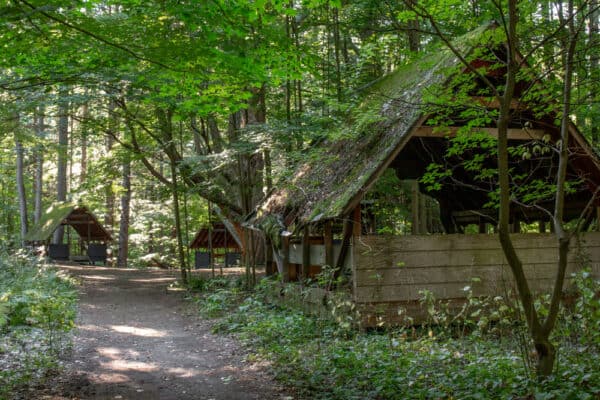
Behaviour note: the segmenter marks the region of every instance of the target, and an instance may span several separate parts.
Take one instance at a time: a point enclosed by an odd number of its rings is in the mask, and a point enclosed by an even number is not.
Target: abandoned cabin
[[[366,326],[374,325],[383,319],[386,323],[401,323],[406,314],[417,320],[425,318],[418,299],[428,290],[436,299],[459,303],[471,291],[474,296],[503,295],[513,290],[513,279],[495,232],[497,213],[493,196],[497,189],[494,152],[497,134],[493,116],[500,106],[480,83],[450,50],[441,50],[376,81],[353,112],[349,122],[335,138],[322,142],[315,154],[298,167],[294,175],[275,189],[247,220],[247,224],[264,232],[273,249],[273,261],[266,266],[282,275],[284,281],[315,277],[325,266],[336,267],[333,273],[347,277],[347,286]],[[536,293],[547,292],[553,283],[557,265],[557,242],[550,230],[554,198],[552,190],[558,163],[559,128],[556,122],[559,99],[548,98],[549,90],[538,96],[532,95],[540,81],[523,78],[517,83],[508,138],[512,153],[510,163],[514,200],[511,205],[512,239],[525,268],[532,290]],[[581,267],[582,255],[595,277],[600,277],[600,233],[592,231],[598,224],[596,213],[600,204],[596,193],[600,183],[600,160],[574,124],[570,124],[568,179],[571,183],[565,200],[564,221],[583,219],[584,231],[572,238],[568,274]],[[501,84],[506,69],[496,61],[504,59],[504,45],[493,39],[493,29],[486,26],[461,38],[454,44],[491,82]],[[387,212],[395,212],[404,204],[409,211],[408,215],[392,218],[396,222],[386,225],[387,216],[378,209],[385,200],[391,205]],[[519,190],[529,185],[546,188],[538,198],[527,200]],[[462,95],[465,99],[449,108],[447,103]],[[462,91],[453,86],[457,81],[469,88]],[[397,194],[386,200],[395,189]]]
[[[51,260],[60,261],[70,261],[93,264],[98,263],[107,264],[107,244],[112,241],[111,236],[98,220],[95,215],[84,206],[71,203],[64,202],[54,204],[45,211],[40,220],[28,233],[23,240],[32,245],[42,245],[47,255]],[[59,227],[65,227],[62,243],[51,242],[53,234]]]
[[[195,250],[195,267],[196,269],[213,267],[215,262],[227,267],[239,264],[242,252],[242,245],[239,233],[239,228],[231,223],[227,224],[223,223],[211,222],[210,226],[199,229],[189,246],[191,249]]]

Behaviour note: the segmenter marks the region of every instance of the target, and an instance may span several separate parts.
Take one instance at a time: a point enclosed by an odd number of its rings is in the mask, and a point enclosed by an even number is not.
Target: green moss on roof
[[[333,140],[326,141],[318,151],[322,153],[318,158],[311,158],[305,163],[298,166],[295,174],[260,205],[253,222],[257,226],[269,214],[279,214],[287,225],[296,222],[302,224],[339,217],[348,211],[348,205],[376,179],[381,167],[392,154],[409,139],[409,134],[424,112],[423,99],[434,94],[439,85],[447,81],[448,77],[461,62],[447,47],[436,52],[404,66],[377,81],[368,88],[361,102],[348,119],[345,125]],[[470,51],[476,43],[491,40],[485,34],[491,26],[484,26],[454,41],[454,46],[464,54]]]
[[[58,227],[64,219],[68,217],[71,212],[76,208],[75,204],[71,203],[56,203],[46,210],[46,211],[42,216],[38,224],[31,229],[24,238],[25,241],[37,242],[38,241],[44,241],[48,239]]]

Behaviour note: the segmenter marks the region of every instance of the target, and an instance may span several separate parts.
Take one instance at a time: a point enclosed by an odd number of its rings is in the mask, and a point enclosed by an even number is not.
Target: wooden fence
[[[502,252],[497,235],[478,234],[472,235],[388,236],[367,236],[355,237],[353,245],[353,272],[354,278],[353,299],[362,312],[365,325],[374,325],[381,321],[388,324],[401,323],[406,314],[418,322],[425,318],[425,313],[420,306],[421,291],[428,290],[438,299],[458,303],[465,299],[469,289],[476,296],[488,296],[504,295],[510,292],[515,293],[512,275]],[[532,291],[538,294],[548,293],[553,284],[558,258],[557,242],[553,234],[513,234],[512,238],[517,252],[523,263]],[[595,278],[600,278],[600,232],[588,232],[572,240],[567,277],[582,266],[590,266]],[[398,313],[403,308],[406,313]]]

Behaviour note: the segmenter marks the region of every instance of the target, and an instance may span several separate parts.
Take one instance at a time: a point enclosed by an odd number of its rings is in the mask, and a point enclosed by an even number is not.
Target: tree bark
[[[68,152],[69,134],[68,130],[69,124],[68,114],[69,110],[69,106],[67,101],[65,98],[67,93],[64,89],[60,91],[58,123],[57,125],[58,131],[58,151],[57,174],[57,201],[62,202],[66,201],[67,187],[67,166]],[[64,226],[60,225],[54,233],[53,239],[53,243],[58,244],[63,243],[64,231]]]
[[[18,136],[18,129],[19,119],[18,115],[15,115],[15,121],[14,125],[15,129],[14,136],[15,134],[16,162],[16,180],[20,218],[20,224],[21,246],[24,247],[25,243],[24,238],[27,233],[28,229],[27,197],[25,189],[24,174],[24,150],[21,142]]]
[[[87,129],[86,124],[89,119],[89,107],[88,103],[83,104],[82,117],[83,121],[82,123],[81,142],[80,146],[81,154],[80,165],[80,169],[79,184],[82,185],[84,184],[87,176],[87,136],[88,132]]]
[[[117,266],[125,268],[127,267],[128,259],[128,249],[130,218],[131,186],[131,162],[128,156],[122,167],[122,182],[123,192],[121,196],[120,203],[121,207],[119,229],[119,247],[117,261]]]
[[[112,187],[112,179],[108,178],[104,188],[105,194],[105,202],[106,212],[104,222],[106,227],[110,233],[114,232],[115,214],[115,194]],[[107,154],[110,154],[114,145],[114,139],[118,132],[118,116],[115,112],[115,101],[111,99],[109,105],[108,115],[109,121],[109,133],[106,137],[105,145]]]
[[[41,142],[44,136],[44,117],[43,115],[44,111],[42,107],[39,107],[36,111],[34,119],[36,135],[37,139],[40,143],[37,144],[35,152],[35,170],[34,193],[34,223],[36,224],[40,221],[42,212],[43,186],[43,162],[44,164],[43,146]]]

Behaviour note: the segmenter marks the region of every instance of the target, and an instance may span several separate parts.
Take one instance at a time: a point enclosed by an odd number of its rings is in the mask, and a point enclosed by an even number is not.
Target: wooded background
[[[53,201],[83,201],[118,239],[114,245],[116,264],[124,266],[132,259],[141,265],[153,257],[171,265],[187,263],[186,247],[196,230],[208,221],[208,202],[215,204],[223,215],[239,220],[252,211],[259,200],[292,171],[297,161],[320,156],[318,144],[342,135],[340,125],[350,119],[370,118],[352,113],[365,90],[384,75],[426,53],[436,51],[442,31],[446,38],[454,38],[493,20],[504,23],[503,5],[493,1],[451,0],[361,1],[211,1],[203,2],[14,0],[1,2],[0,11],[0,244],[13,247]],[[564,1],[519,2],[519,45],[529,64],[536,66],[548,98],[561,99],[561,75],[567,64],[565,56],[566,20],[575,20],[582,31],[577,38],[571,111],[578,127],[595,147],[600,139],[598,2],[594,0],[575,1],[571,10]],[[389,220],[389,231],[408,232],[411,188],[390,179],[378,185],[381,217]],[[431,20],[410,10],[417,6],[428,12]]]

